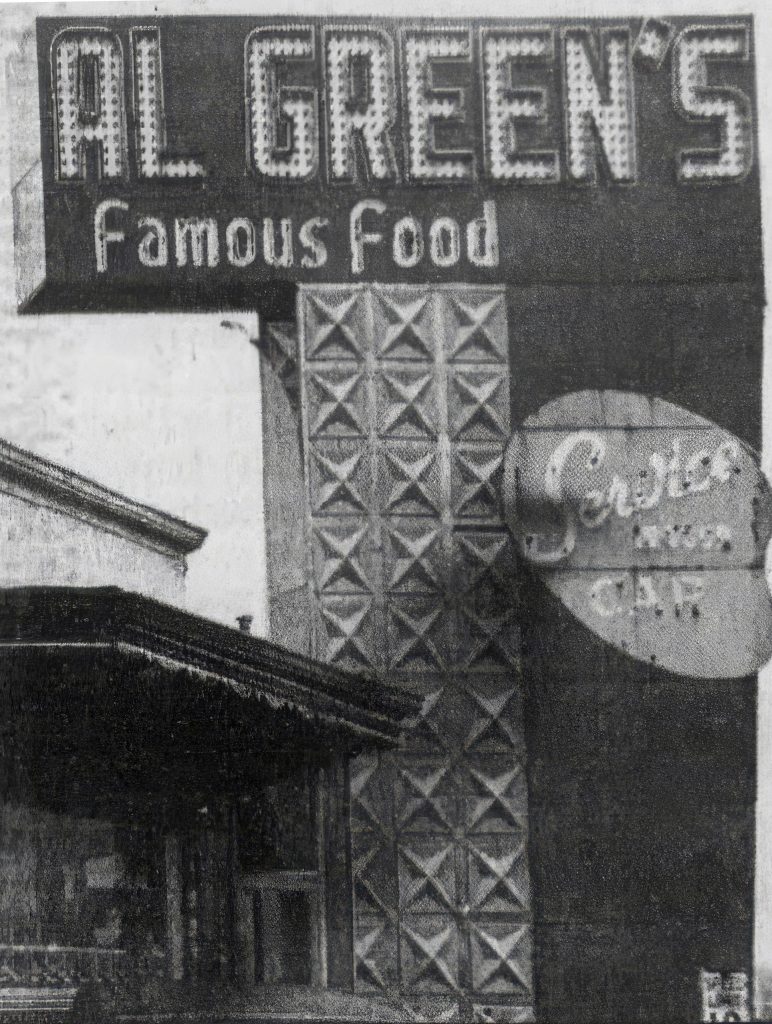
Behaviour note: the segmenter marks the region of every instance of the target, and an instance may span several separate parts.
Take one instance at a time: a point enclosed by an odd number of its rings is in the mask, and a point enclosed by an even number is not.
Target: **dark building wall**
[[[534,897],[536,1007],[541,1020],[697,1020],[699,1016],[699,969],[752,971],[754,808],[756,789],[756,679],[711,680],[683,678],[635,661],[610,647],[575,620],[537,578],[521,566],[520,605],[529,787],[530,855]],[[550,399],[575,390],[614,388],[665,398],[711,420],[757,448],[760,442],[763,297],[758,179],[755,171],[742,186],[685,190],[664,178],[655,188],[597,195],[595,204],[576,198],[575,217],[558,214],[576,258],[560,271],[546,261],[528,268],[529,285],[508,287],[513,423],[520,423]],[[664,110],[654,99],[652,78],[638,78],[642,167],[659,142],[656,125],[645,113]],[[545,247],[555,253],[554,224],[547,227]],[[675,125],[668,125],[662,137],[671,141]]]
[[[639,281],[628,284],[602,283],[588,264],[585,284],[514,286],[508,287],[513,423],[520,423],[547,401],[575,390],[607,388],[634,391],[668,400],[711,420],[758,449],[761,429],[761,345],[764,304],[759,286],[752,280],[732,282],[719,278],[696,282],[679,279],[656,284]],[[660,213],[654,223],[663,225]]]
[[[753,950],[754,807],[756,791],[756,679],[708,680],[679,677],[636,661],[610,647],[574,619],[539,579],[521,566],[519,584],[529,788],[530,856],[534,897],[536,1006],[539,1020],[697,1020],[700,1016],[699,969],[752,971]],[[642,190],[624,200],[604,197],[596,218],[605,226],[592,242],[593,258],[574,264],[570,283],[543,281],[508,289],[513,423],[520,423],[550,399],[576,390],[614,388],[665,398],[707,418],[758,448],[761,428],[761,346],[763,315],[758,184],[754,176],[741,187],[690,194],[690,222],[683,220],[675,184],[662,182],[655,195]],[[642,247],[635,224],[646,223],[646,242]]]
[[[543,1020],[699,1020],[699,969],[749,970],[752,958],[756,680],[690,680],[635,662],[610,647],[579,624],[539,582],[525,575],[522,586],[526,740],[528,746],[530,857],[534,888],[537,1007]]]
[[[537,578],[521,565],[512,581],[519,591],[528,782],[529,856],[533,892],[535,1001],[539,1020],[696,1020],[699,1016],[699,969],[750,969],[752,961],[756,679],[700,681],[679,677],[632,660],[599,639],[572,617]],[[539,285],[507,288],[513,422],[517,424],[551,398],[581,388],[617,388],[661,396],[705,416],[755,445],[760,431],[760,342],[763,310],[755,283],[712,281],[604,285],[590,280],[584,285]],[[277,372],[264,366],[266,491],[274,634],[307,650],[310,635],[306,549],[300,510],[304,502],[298,410]]]

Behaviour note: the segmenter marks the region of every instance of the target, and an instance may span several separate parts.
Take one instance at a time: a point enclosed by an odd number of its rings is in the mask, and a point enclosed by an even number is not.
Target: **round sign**
[[[753,673],[772,656],[772,606],[764,568],[765,552],[772,530],[772,494],[753,450],[711,422],[670,403],[630,393],[586,391],[566,395],[545,405],[516,431],[508,446],[503,490],[507,515],[521,552],[573,614],[600,636],[634,657],[684,675],[715,678],[741,677]]]

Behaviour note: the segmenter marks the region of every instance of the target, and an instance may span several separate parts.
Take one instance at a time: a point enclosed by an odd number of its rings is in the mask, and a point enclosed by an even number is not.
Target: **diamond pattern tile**
[[[462,685],[470,705],[462,747],[468,755],[482,754],[490,756],[498,751],[514,751],[523,757],[525,753],[523,731],[521,694],[518,688],[512,687],[510,680],[503,676],[469,676]]]
[[[367,458],[368,452],[364,444],[354,441],[326,441],[315,444],[312,449],[308,474],[309,495],[312,511],[317,514],[321,513],[330,516],[360,515],[368,511],[372,494],[370,467]]]
[[[453,831],[457,820],[457,793],[449,759],[441,757],[410,758],[406,755],[397,770],[398,777],[395,789],[396,824],[400,832],[416,832],[436,835]]]
[[[436,337],[432,320],[433,304],[430,292],[410,289],[381,289],[373,289],[374,315],[374,337],[380,359],[387,361],[394,360],[416,360],[429,363],[433,361],[436,345]]]
[[[441,671],[447,665],[452,624],[452,614],[448,606],[438,603],[435,597],[400,595],[389,600],[387,611],[387,632],[389,667],[399,671]]]
[[[365,993],[387,993],[394,989],[397,976],[398,955],[396,926],[385,914],[364,914],[355,920],[354,954],[355,976],[358,991]]]
[[[480,613],[474,609],[467,607],[462,612],[459,627],[464,652],[462,665],[472,671],[505,671],[517,669],[519,662],[519,634],[515,610],[504,608],[500,615],[494,612]]]
[[[524,768],[522,762],[513,758],[502,759],[482,758],[477,765],[466,763],[465,773],[461,773],[459,781],[463,794],[465,828],[471,834],[487,834],[498,833],[508,836],[511,843],[517,843],[527,833],[527,789]],[[474,843],[481,841],[475,837]]]
[[[323,598],[320,603],[322,646],[324,660],[358,670],[376,668],[378,656],[376,652],[371,599],[365,597],[341,596]]]
[[[405,443],[384,448],[380,482],[382,498],[382,509],[385,514],[393,516],[439,516],[441,508],[441,476],[439,454],[436,446],[411,443]]]
[[[438,435],[439,413],[435,378],[431,368],[399,365],[384,368],[379,380],[377,395],[378,435],[399,438],[434,438]]]
[[[367,429],[366,420],[365,391],[363,375],[356,365],[344,364],[342,368],[334,364],[309,372],[305,390],[310,421],[309,432],[312,437],[327,437],[364,436]]]
[[[380,836],[356,831],[353,838],[353,854],[352,871],[357,910],[358,915],[375,913],[393,917],[392,908],[396,905],[398,898],[397,886],[394,869],[394,851],[391,846],[379,841]]]
[[[516,993],[527,997],[531,996],[531,980],[532,946],[531,931],[527,923],[517,926],[505,921],[492,920],[483,924],[473,925],[471,933],[472,961],[472,983],[474,991],[484,994],[511,995]]]
[[[350,764],[350,793],[352,830],[364,829],[371,833],[371,842],[387,841],[393,830],[392,825],[395,777],[395,770],[392,758],[387,754],[367,752],[352,760]]]
[[[453,575],[454,591],[463,596],[464,601],[478,611],[489,611],[512,607],[514,600],[515,560],[513,540],[507,531],[473,531],[455,532],[453,539]]]
[[[452,298],[446,310],[451,321],[445,335],[449,359],[454,362],[494,363],[506,366],[508,361],[507,350],[508,340],[506,324],[506,309],[502,295],[471,294],[467,295],[462,294]]]
[[[385,532],[384,565],[383,586],[388,591],[397,592],[437,594],[442,590],[446,571],[443,561],[443,551],[441,531],[437,523],[430,520],[422,519],[417,521],[400,519],[387,524]]]
[[[509,392],[507,375],[500,369],[477,369],[455,367],[449,372],[448,397],[450,413],[450,428],[452,439],[460,441],[474,441],[507,440],[509,433]]]
[[[453,912],[458,906],[457,889],[456,848],[450,837],[437,836],[403,837],[399,846],[399,879],[400,905],[406,913],[438,913]]]
[[[476,913],[517,915],[525,919],[531,910],[530,888],[525,841],[514,842],[509,835],[480,837],[469,851],[469,883],[470,909]]]
[[[501,444],[473,446],[466,446],[453,450],[451,465],[451,494],[452,512],[459,520],[472,519],[501,521],[501,484],[504,450]]]
[[[458,930],[451,917],[436,915],[406,915],[401,919],[400,940],[400,950],[406,988],[416,992],[454,992],[460,990],[458,978]]]
[[[453,759],[465,756],[464,742],[469,731],[471,718],[474,714],[474,706],[464,688],[442,676],[438,677],[426,677],[428,684],[420,717],[406,741],[411,750],[420,749],[449,756]]]
[[[355,935],[354,952],[357,991],[386,993],[417,1020],[527,1020],[531,1009],[531,917],[527,853],[528,823],[513,547],[502,517],[500,492],[503,454],[510,430],[507,309],[503,289],[460,285],[444,287],[367,285],[358,288],[307,286],[300,288],[297,347],[306,472],[308,529],[314,545],[310,590],[316,609],[314,647],[320,658],[386,675],[424,696],[423,709],[402,750],[386,755],[365,755],[352,762],[350,782]]]
[[[369,544],[369,532],[367,519],[344,518],[344,519],[317,520],[314,525],[314,559],[315,579],[320,592],[329,593],[366,593],[372,591]]]
[[[343,288],[339,289],[322,289],[317,292],[305,291],[304,322],[304,337],[308,346],[305,355],[316,360],[332,360],[336,361],[361,360],[367,340],[367,331],[361,330],[366,316],[366,295],[360,291]]]

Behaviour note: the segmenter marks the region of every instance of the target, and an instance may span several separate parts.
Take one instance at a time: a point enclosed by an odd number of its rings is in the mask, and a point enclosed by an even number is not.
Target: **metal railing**
[[[27,987],[65,988],[77,986],[86,980],[96,980],[110,984],[116,983],[124,976],[126,955],[125,950],[105,948],[51,945],[0,944],[0,988]]]

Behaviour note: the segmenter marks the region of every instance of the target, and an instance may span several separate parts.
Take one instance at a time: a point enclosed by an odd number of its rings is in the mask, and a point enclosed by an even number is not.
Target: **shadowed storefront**
[[[265,985],[268,1006],[283,989],[285,1010],[303,1004],[303,989],[350,988],[351,954],[343,940],[351,907],[347,811],[348,760],[352,753],[397,742],[400,718],[418,709],[411,697],[335,672],[264,642],[117,589],[35,588],[2,591],[0,598],[0,651],[3,685],[3,882],[0,1004],[7,1010],[70,1004],[75,997],[101,999],[102,1012],[226,1011],[238,991],[238,1007],[259,1015],[260,999],[248,994]]]
[[[0,854],[0,1018],[107,1022],[117,1016],[239,1012],[260,1020],[284,1012],[392,1020],[399,1011],[383,1001],[353,997],[352,892],[349,814],[350,758],[401,743],[400,728],[420,711],[420,701],[398,688],[327,666],[244,632],[223,626],[166,604],[183,598],[187,555],[203,543],[206,532],[5,442],[0,442],[0,494],[5,536],[0,581]],[[145,587],[146,595],[109,585],[115,579]]]

